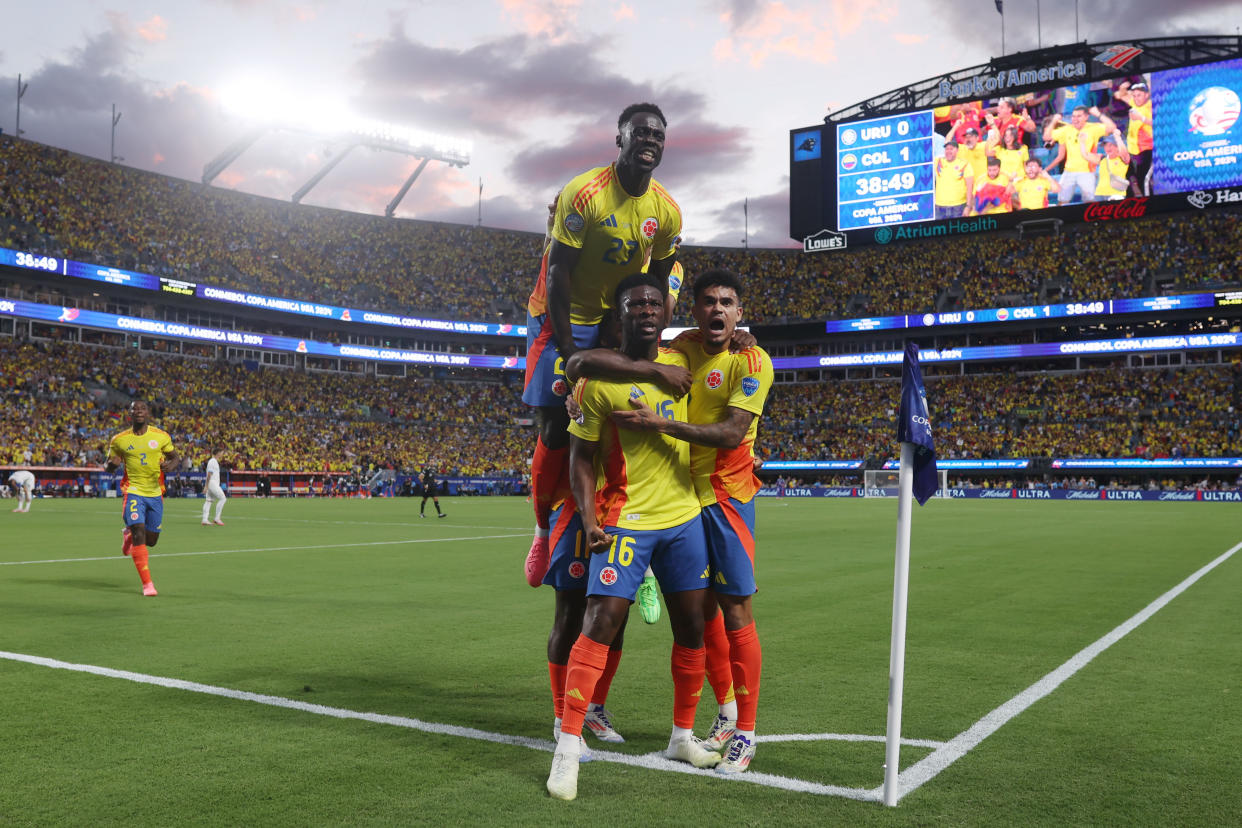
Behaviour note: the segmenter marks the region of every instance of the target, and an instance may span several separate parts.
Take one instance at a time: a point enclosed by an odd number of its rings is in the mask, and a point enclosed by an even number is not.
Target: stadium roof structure
[[[958,100],[977,100],[981,95],[945,97],[942,92],[944,85],[961,87],[977,77],[1045,64],[1084,62],[1089,70],[1085,80],[1100,80],[1120,76],[1146,73],[1174,67],[1242,57],[1242,36],[1234,35],[1171,37],[1092,44],[1083,42],[993,57],[989,62],[943,74],[870,98],[831,113],[823,119],[826,124],[870,116],[939,106]],[[1051,86],[1057,83],[1027,84],[1027,88]]]
[[[323,136],[341,148],[301,187],[291,197],[292,202],[298,203],[355,148],[360,146],[380,151],[392,152],[421,158],[421,162],[400,187],[385,209],[385,215],[392,218],[396,208],[429,162],[435,160],[457,167],[464,167],[470,163],[470,150],[463,142],[384,124],[372,124],[361,124],[350,129]],[[249,130],[203,167],[202,183],[206,186],[260,138],[273,131],[305,131],[294,128],[266,125]]]

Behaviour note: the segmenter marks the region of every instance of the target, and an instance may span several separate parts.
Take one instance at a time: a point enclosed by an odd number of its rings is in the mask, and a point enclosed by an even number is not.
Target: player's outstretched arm
[[[599,348],[575,352],[565,365],[566,377],[575,382],[582,377],[655,383],[679,398],[689,392],[692,383],[692,374],[682,366],[659,363],[641,359],[634,359],[620,352],[607,349]]]
[[[179,454],[175,449],[167,454],[161,462],[160,466],[161,472],[168,473],[175,471],[180,459]]]
[[[572,334],[570,319],[570,280],[571,274],[581,255],[581,250],[554,239],[550,248],[547,278],[548,316],[560,355],[567,359],[576,349]]]
[[[635,430],[655,431],[688,442],[708,447],[732,449],[741,444],[755,416],[752,412],[729,406],[725,420],[710,424],[692,424],[662,417],[640,399],[630,399],[632,410],[612,412],[610,416],[619,427]]]
[[[612,542],[612,538],[598,525],[595,504],[596,479],[593,461],[599,444],[574,435],[570,435],[570,486],[581,516],[585,535],[591,552],[605,551]]]

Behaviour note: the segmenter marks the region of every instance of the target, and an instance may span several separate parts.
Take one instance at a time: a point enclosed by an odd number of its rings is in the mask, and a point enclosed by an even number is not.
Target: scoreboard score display
[[[1053,61],[1048,53],[1029,53],[1029,68],[964,70],[965,81],[944,81],[918,98],[921,108],[892,112],[859,104],[844,118],[790,132],[790,237],[803,241],[806,252],[911,239],[950,236],[1012,228],[1031,219],[1057,219],[1070,222],[1120,220],[1166,211],[1184,211],[1242,202],[1242,57],[1209,60],[1140,72],[1141,61],[1119,66],[1109,62],[1122,48],[1083,46],[1088,53],[1078,62]],[[973,177],[956,185],[973,187],[956,213],[936,209],[937,178],[946,169],[945,146],[949,140],[961,144],[959,159],[966,157],[966,129],[976,126],[977,144],[988,155],[996,154],[1002,106],[1011,107],[1021,125],[1010,151],[1022,150],[1021,161],[1011,161],[985,194],[980,192],[987,157],[974,149]],[[1047,193],[1045,206],[1025,210],[1007,187],[1030,173],[1030,158],[1061,188]],[[1076,179],[1070,187],[1061,177],[1069,168]],[[836,236],[835,244],[824,243],[819,233]]]

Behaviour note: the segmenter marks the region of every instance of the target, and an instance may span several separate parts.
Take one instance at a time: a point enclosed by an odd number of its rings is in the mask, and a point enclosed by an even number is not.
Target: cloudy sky
[[[17,75],[30,85],[20,107],[23,137],[100,158],[108,157],[112,103],[122,115],[116,129],[116,152],[126,164],[190,180],[200,180],[204,165],[247,131],[237,111],[237,100],[258,90],[277,90],[282,107],[322,113],[341,112],[471,140],[472,164],[462,169],[431,163],[397,210],[400,216],[475,224],[481,178],[484,225],[541,231],[543,204],[574,174],[615,159],[615,117],[626,104],[647,99],[660,104],[669,119],[669,145],[657,176],[681,203],[690,243],[739,246],[745,231],[742,203],[749,198],[749,243],[760,246],[788,246],[788,130],[820,121],[827,111],[943,72],[980,63],[1001,52],[1000,21],[993,0],[612,0],[354,0],[348,3],[322,0],[48,0],[13,4],[3,13],[7,36],[0,43],[0,128],[13,132]],[[1090,42],[1186,34],[1233,34],[1242,23],[1242,5],[1235,0],[1089,0],[1081,3],[1077,37]],[[285,200],[342,147],[305,134],[282,132],[263,136],[215,181],[215,185]],[[304,199],[305,203],[379,214],[418,162],[407,156],[355,149]],[[1005,0],[1005,47],[1009,52],[1075,40],[1075,0]]]

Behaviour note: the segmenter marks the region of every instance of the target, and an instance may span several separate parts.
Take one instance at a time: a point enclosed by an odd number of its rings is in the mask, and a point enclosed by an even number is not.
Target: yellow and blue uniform
[[[702,334],[696,331],[678,338],[673,344],[687,356],[693,380],[688,407],[689,422],[700,424],[712,424],[727,420],[731,407],[751,413],[754,417],[739,445],[731,449],[690,444],[690,467],[696,494],[703,509],[702,516],[706,534],[713,590],[732,595],[752,595],[755,591],[754,497],[761,484],[754,474],[752,461],[760,417],[774,378],[772,362],[767,353],[757,346],[735,353],[708,354],[702,347]]]
[[[598,326],[612,304],[615,288],[626,275],[647,270],[650,262],[676,255],[683,223],[680,208],[660,183],[652,178],[644,195],[632,197],[619,183],[615,164],[592,169],[572,179],[559,195],[551,235],[557,242],[580,250],[579,258],[570,276],[570,320],[574,342],[581,348],[595,347],[599,340]],[[568,390],[550,322],[546,319],[548,252],[545,248],[537,281],[528,301],[526,376],[522,401],[533,406],[561,405]],[[679,289],[683,276],[670,274],[669,287]]]
[[[609,418],[613,411],[632,409],[630,399],[640,399],[665,418],[687,421],[687,399],[677,399],[653,383],[636,383],[584,378],[578,382],[573,394],[582,412],[581,422],[570,422],[569,434],[598,444],[595,458],[597,523],[615,538],[608,552],[591,555],[587,595],[611,595],[632,600],[649,564],[666,593],[706,588],[708,563],[698,499],[690,475],[688,443],[654,432],[620,429]],[[656,362],[689,367],[684,354],[661,347]]]
[[[124,521],[127,526],[144,525],[149,532],[160,532],[162,525],[164,478],[161,465],[166,456],[175,451],[169,434],[149,424],[141,434],[137,434],[130,428],[114,436],[109,445],[109,454],[122,460],[124,469],[121,486],[124,499],[123,512]]]

